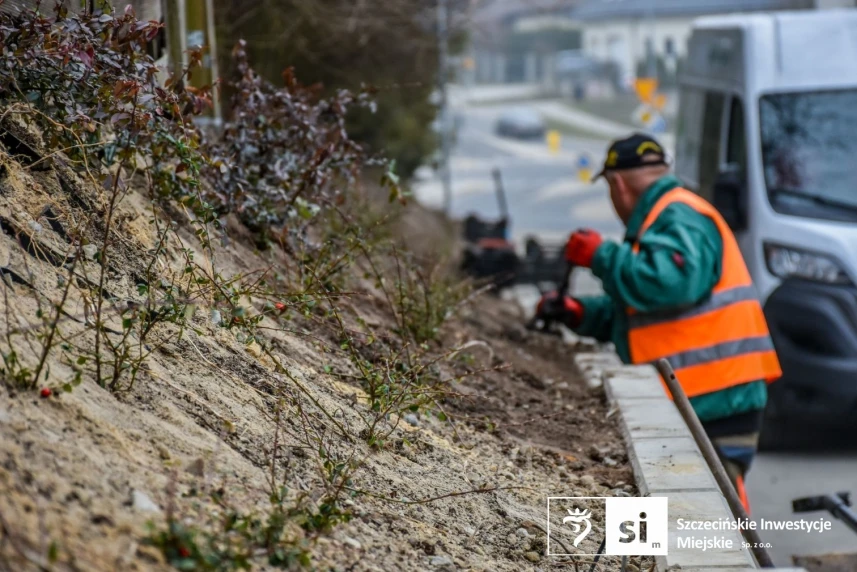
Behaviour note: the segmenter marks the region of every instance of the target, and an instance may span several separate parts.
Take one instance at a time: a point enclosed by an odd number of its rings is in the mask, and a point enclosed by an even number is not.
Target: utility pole
[[[177,79],[181,76],[185,63],[186,40],[185,7],[183,0],[164,0],[164,15],[167,31],[167,42],[170,71],[173,78]]]
[[[657,63],[655,41],[655,36],[656,22],[654,5],[656,0],[648,0],[647,5],[647,14],[646,16],[648,27],[647,64],[647,74],[649,78],[657,78]]]
[[[452,193],[451,188],[449,122],[449,104],[448,91],[449,69],[448,42],[448,0],[437,0],[437,26],[439,62],[439,70],[440,118],[441,155],[440,168],[440,174],[443,187],[443,206],[444,212],[448,217],[451,212]]]
[[[188,48],[198,48],[203,49],[203,56],[201,68],[195,71],[192,83],[194,87],[200,88],[206,85],[213,85],[218,78],[216,31],[214,15],[214,0],[184,0],[185,8],[186,43]],[[220,119],[218,89],[213,89],[212,94],[213,113],[210,119],[217,123]]]

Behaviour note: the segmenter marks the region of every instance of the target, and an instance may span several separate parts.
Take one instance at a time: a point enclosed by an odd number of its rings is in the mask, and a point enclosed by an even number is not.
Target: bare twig
[[[420,500],[406,500],[396,499],[391,497],[370,492],[365,490],[348,487],[344,487],[346,490],[388,502],[399,504],[412,505],[417,505],[426,504],[449,498],[464,496],[472,494],[482,494],[500,491],[511,490],[523,490],[536,491],[530,487],[520,486],[506,486],[502,487],[479,488],[463,491],[458,491]]]

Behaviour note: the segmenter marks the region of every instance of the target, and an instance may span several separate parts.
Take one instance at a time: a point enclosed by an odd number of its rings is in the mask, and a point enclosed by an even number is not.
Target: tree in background
[[[349,118],[351,136],[365,144],[370,152],[381,152],[397,162],[397,171],[404,176],[410,175],[436,147],[436,136],[430,127],[436,116],[436,107],[429,101],[438,77],[435,4],[424,0],[239,0],[215,0],[222,75],[227,78],[231,75],[229,52],[239,39],[246,39],[248,52],[255,68],[270,81],[281,82],[281,75],[286,68],[293,67],[296,78],[304,84],[322,84],[324,92],[329,94],[340,88],[359,89],[364,86],[376,89],[377,113],[355,112]],[[224,93],[224,111],[228,114],[229,93]]]

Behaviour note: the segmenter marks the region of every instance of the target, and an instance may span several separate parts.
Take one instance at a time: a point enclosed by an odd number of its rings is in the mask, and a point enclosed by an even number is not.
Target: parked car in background
[[[515,108],[503,113],[499,118],[496,124],[496,133],[501,136],[518,138],[523,139],[541,139],[545,137],[546,133],[546,125],[541,115],[535,110],[531,108]]]

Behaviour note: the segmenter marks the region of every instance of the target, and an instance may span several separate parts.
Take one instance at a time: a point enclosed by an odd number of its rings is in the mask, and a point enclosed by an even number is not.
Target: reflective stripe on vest
[[[674,369],[681,369],[743,355],[775,350],[770,336],[759,336],[753,338],[749,338],[721,343],[714,346],[686,351],[672,355],[667,358]]]
[[[734,236],[716,209],[700,197],[687,190],[678,188],[665,194],[655,205],[644,222],[638,236],[642,236],[668,205],[679,202],[712,219],[718,227],[723,243],[722,275],[709,297],[692,307],[644,314],[628,308],[630,354],[632,363],[651,363],[665,357],[670,363],[689,398],[760,379],[772,382],[781,376],[780,367],[758,297]],[[639,252],[638,242],[633,251]]]
[[[715,293],[701,304],[687,309],[681,309],[643,314],[634,313],[629,316],[629,327],[634,328],[639,328],[702,314],[725,307],[738,302],[758,300],[757,292],[754,286],[740,286],[734,288]]]

